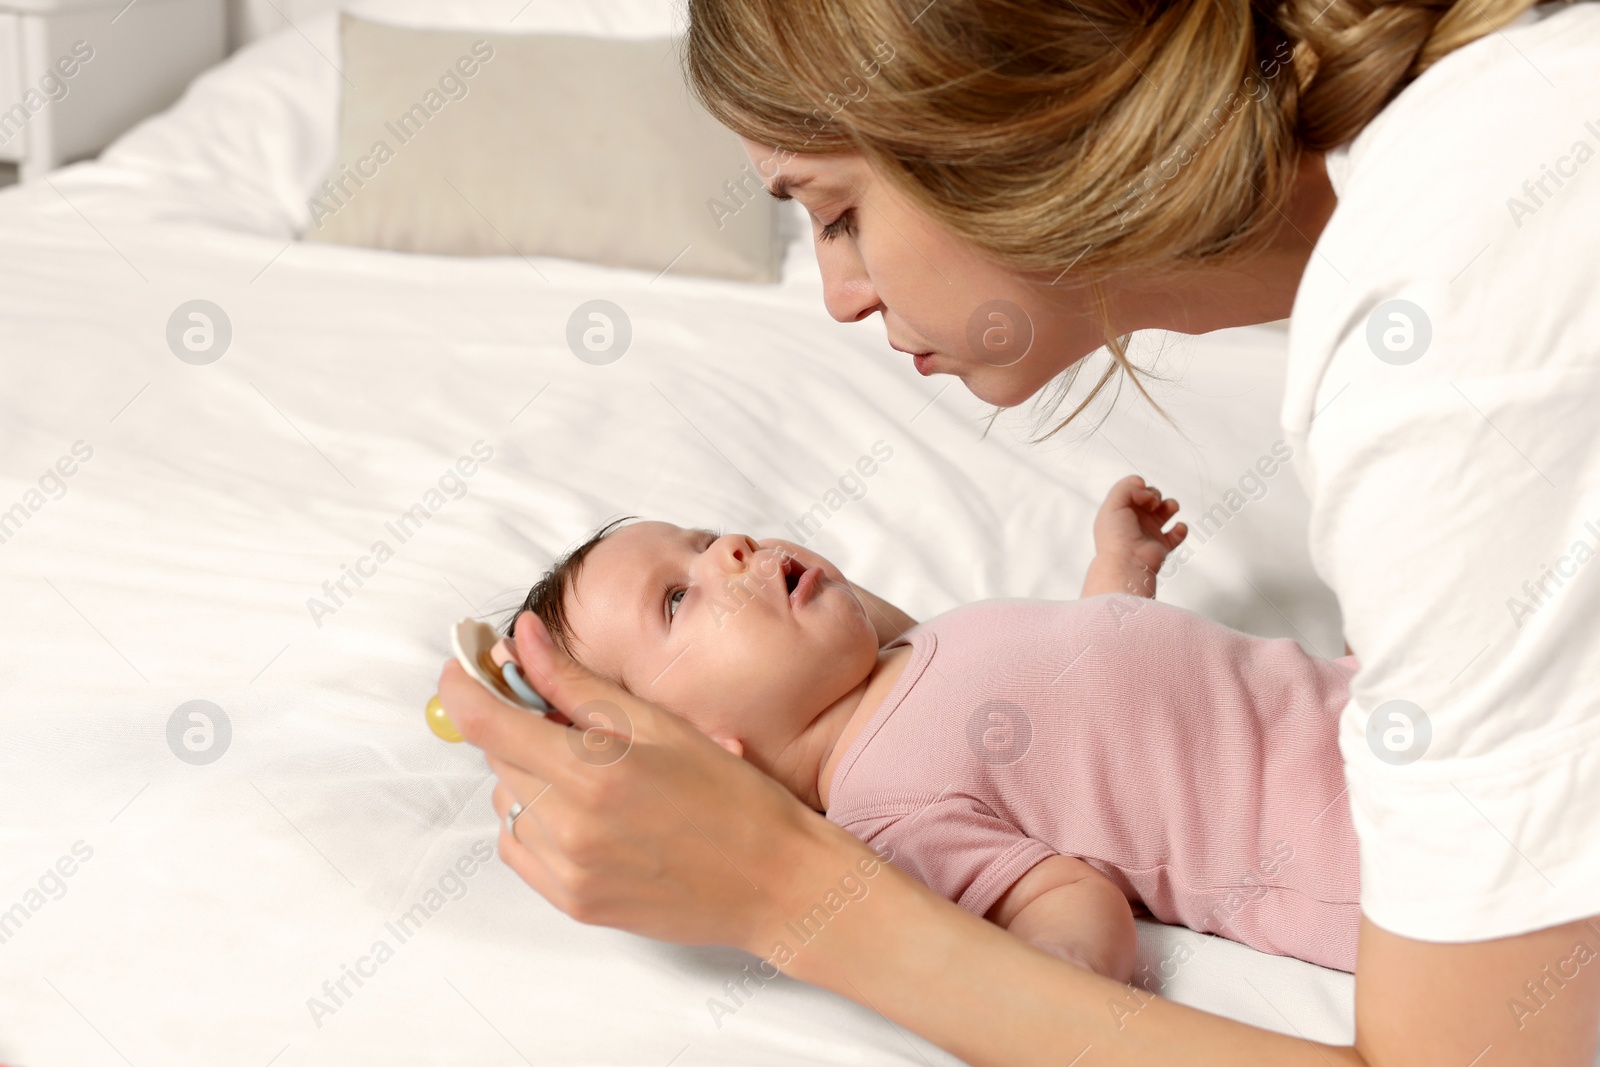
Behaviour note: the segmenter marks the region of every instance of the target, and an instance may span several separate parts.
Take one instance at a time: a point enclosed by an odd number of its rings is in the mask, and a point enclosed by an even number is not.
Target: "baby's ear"
[[[742,742],[736,738],[713,738],[716,742],[737,757],[742,759],[744,751]]]

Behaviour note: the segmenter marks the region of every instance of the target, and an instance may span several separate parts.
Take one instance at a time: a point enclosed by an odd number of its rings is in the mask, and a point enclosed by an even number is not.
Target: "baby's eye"
[[[675,616],[677,610],[687,590],[679,589],[670,593],[668,599],[668,611],[669,619]]]

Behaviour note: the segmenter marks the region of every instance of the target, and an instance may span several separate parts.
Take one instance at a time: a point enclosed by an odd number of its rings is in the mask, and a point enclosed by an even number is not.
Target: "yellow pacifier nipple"
[[[460,743],[464,739],[453,722],[447,715],[440,697],[436,694],[426,704],[425,715],[429,729],[439,738],[449,743]]]

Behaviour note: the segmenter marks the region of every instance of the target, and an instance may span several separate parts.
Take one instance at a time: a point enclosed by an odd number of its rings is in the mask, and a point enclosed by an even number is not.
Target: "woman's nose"
[[[870,278],[854,255],[844,250],[824,250],[819,248],[818,253],[824,284],[824,302],[827,310],[834,319],[843,323],[854,323],[884,308]]]

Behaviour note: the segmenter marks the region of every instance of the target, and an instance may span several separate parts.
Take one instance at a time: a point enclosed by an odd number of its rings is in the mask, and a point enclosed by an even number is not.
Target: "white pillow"
[[[767,283],[778,278],[776,211],[734,135],[715,122],[690,96],[684,84],[676,38],[609,39],[592,36],[484,33],[473,30],[404,27],[345,15],[340,29],[344,80],[339,154],[312,205],[307,240],[413,252],[455,255],[550,255],[607,265]]]
[[[303,20],[245,48],[197,79],[173,108],[138,125],[103,152],[100,161],[151,192],[145,204],[148,217],[174,218],[242,230],[286,240],[302,232],[310,221],[309,202],[335,160],[341,87],[336,13],[328,12]],[[684,11],[667,0],[459,0],[370,0],[348,7],[353,14],[405,26],[471,29],[499,33],[567,33],[626,38],[670,36],[684,30]]]

